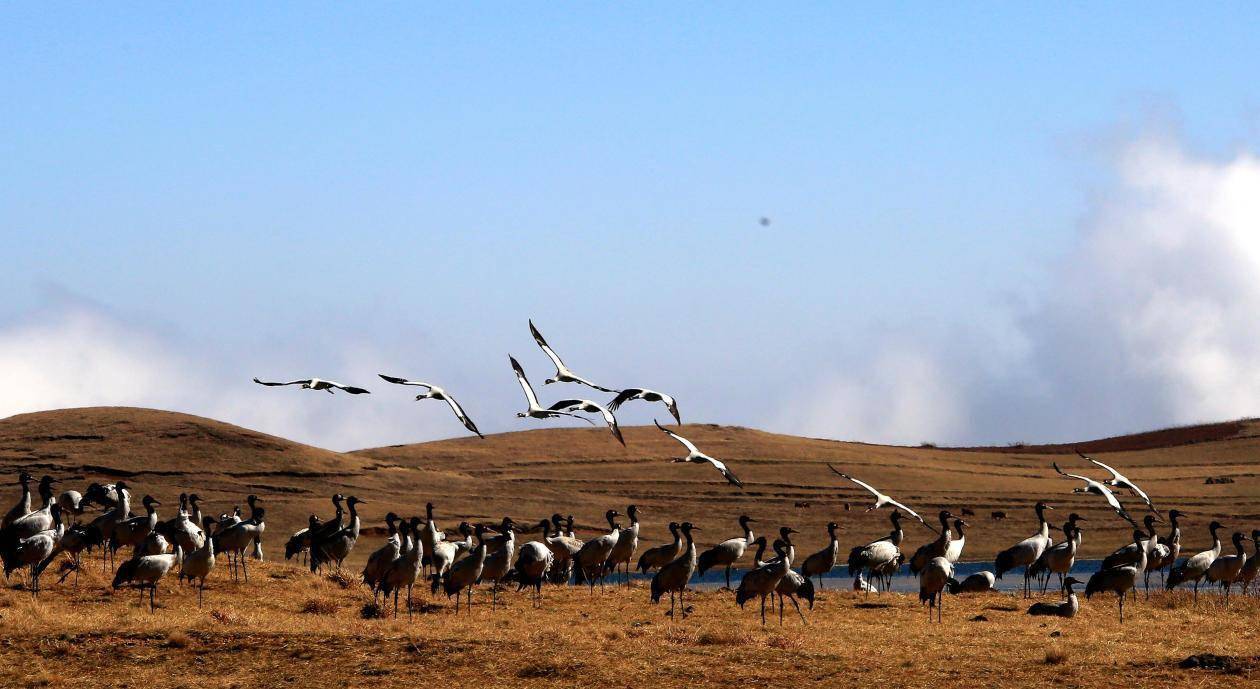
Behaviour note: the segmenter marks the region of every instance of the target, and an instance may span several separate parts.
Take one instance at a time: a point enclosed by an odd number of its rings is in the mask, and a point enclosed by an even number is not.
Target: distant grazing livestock
[[[960,509],[963,516],[975,516],[975,512],[971,508],[964,507]]]
[[[998,521],[1004,520],[1008,517],[1004,511],[992,511],[991,514],[991,520]]]

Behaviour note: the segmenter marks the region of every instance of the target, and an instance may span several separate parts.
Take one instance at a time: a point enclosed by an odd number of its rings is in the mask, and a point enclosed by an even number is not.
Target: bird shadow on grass
[[[867,603],[857,603],[853,606],[858,609],[883,609],[890,608],[892,604],[884,603]]]

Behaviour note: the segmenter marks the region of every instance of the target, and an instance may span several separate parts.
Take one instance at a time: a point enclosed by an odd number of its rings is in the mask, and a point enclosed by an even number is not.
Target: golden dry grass
[[[1227,605],[1208,595],[1193,609],[1185,593],[1159,594],[1130,606],[1124,627],[1117,622],[1113,597],[1094,598],[1073,621],[1024,616],[1025,601],[1009,596],[947,597],[943,624],[931,624],[914,596],[823,591],[806,627],[789,613],[784,625],[759,626],[756,609],[739,610],[728,591],[688,594],[694,613],[685,620],[670,620],[663,606],[651,605],[644,587],[622,590],[546,589],[543,609],[534,610],[525,594],[501,593],[502,608],[492,614],[485,589],[478,590],[472,615],[455,617],[444,599],[433,599],[438,607],[420,606],[414,619],[363,619],[358,612],[371,596],[364,588],[346,589],[287,565],[268,563],[254,567],[250,585],[230,583],[217,571],[198,610],[195,591],[164,581],[155,615],[131,591],[109,592],[98,572],[87,572],[76,589],[68,583],[47,588],[37,601],[21,590],[0,590],[0,686],[82,686],[87,676],[92,687],[277,687],[415,686],[419,683],[483,687],[558,686],[721,686],[777,683],[792,686],[1002,687],[1056,685],[1084,687],[1137,686],[1240,686],[1260,680],[1260,600],[1236,598]],[[1184,657],[1204,653],[1242,657],[1239,674],[1226,676],[1210,670],[1178,668]],[[337,606],[334,615],[304,612],[312,599]]]

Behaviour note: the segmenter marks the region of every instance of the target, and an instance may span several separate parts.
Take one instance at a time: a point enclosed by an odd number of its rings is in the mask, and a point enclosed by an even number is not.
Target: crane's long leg
[[[1125,595],[1122,591],[1119,600],[1120,623],[1123,624],[1124,620],[1124,610],[1123,612]]]
[[[783,595],[779,593],[778,598],[779,618],[780,626],[784,625],[783,624],[784,610],[784,604]]]
[[[731,565],[727,564],[725,568],[726,589],[729,590],[731,589],[731,583],[730,579],[731,571]]]
[[[798,602],[794,595],[790,600],[792,601],[797,612],[801,620],[804,625],[809,625],[801,610]]]

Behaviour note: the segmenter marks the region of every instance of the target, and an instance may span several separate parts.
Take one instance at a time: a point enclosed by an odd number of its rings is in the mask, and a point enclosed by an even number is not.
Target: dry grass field
[[[1260,679],[1260,599],[1236,599],[1226,608],[1212,595],[1192,609],[1185,594],[1158,594],[1131,607],[1124,627],[1116,621],[1114,598],[1094,599],[1075,620],[1046,622],[1024,616],[1025,601],[1004,595],[946,598],[945,623],[931,626],[914,596],[823,591],[806,627],[792,617],[761,629],[754,609],[739,611],[730,592],[697,592],[691,618],[671,621],[639,585],[629,590],[547,589],[544,608],[534,611],[523,594],[507,593],[505,610],[478,605],[471,616],[455,617],[444,600],[421,595],[414,621],[363,618],[368,593],[275,561],[253,565],[249,585],[233,583],[222,568],[214,572],[201,610],[193,592],[166,581],[154,615],[130,591],[110,592],[94,557],[77,586],[45,576],[45,591],[37,601],[19,587],[0,590],[0,686],[63,686],[126,687],[412,686],[428,680],[452,686],[711,686],[774,682],[800,686],[1114,686],[1214,686]],[[829,461],[928,513],[941,508],[975,510],[966,559],[984,559],[1033,530],[1030,505],[1041,498],[1090,516],[1083,556],[1100,556],[1125,539],[1126,527],[1051,471],[1052,459],[1098,477],[1065,446],[942,449],[882,446],[791,437],[740,428],[688,424],[682,431],[703,449],[727,461],[747,484],[735,491],[708,468],[668,463],[680,448],[653,428],[626,428],[627,449],[599,430],[558,428],[342,453],[330,452],[210,420],[176,413],[126,408],[92,408],[23,415],[0,420],[0,475],[15,476],[19,469],[59,476],[68,488],[124,476],[138,497],[149,492],[167,503],[158,513],[169,515],[179,491],[197,491],[210,511],[226,510],[256,492],[268,506],[267,555],[278,560],[284,539],[312,513],[330,514],[327,496],[336,491],[365,498],[366,535],[346,571],[357,573],[363,557],[380,543],[380,518],[388,509],[411,515],[432,499],[442,525],[512,516],[522,523],[558,511],[574,514],[589,534],[605,509],[635,502],[644,509],[644,546],[664,539],[663,522],[684,517],[704,527],[703,544],[734,535],[736,515],[748,512],[768,527],[789,523],[802,531],[798,553],[821,546],[825,521],[839,521],[843,549],[886,533],[886,512],[864,513],[865,498],[825,469]],[[1260,425],[1248,420],[1087,442],[1076,446],[1122,468],[1162,506],[1187,510],[1186,550],[1206,545],[1203,525],[1215,517],[1238,529],[1260,526]],[[1185,657],[1203,652],[1236,657],[1230,673],[1177,667]],[[5,509],[18,493],[12,485],[0,492]],[[930,537],[926,531],[911,529],[910,547]],[[986,518],[993,509],[1011,516],[1000,523]],[[1234,482],[1206,485],[1205,478],[1222,476]]]
[[[0,687],[177,687],[399,687],[424,685],[494,687],[565,686],[656,687],[785,685],[790,686],[1002,687],[1051,685],[1081,687],[1241,686],[1260,682],[1260,599],[1233,599],[1227,608],[1212,595],[1192,609],[1186,594],[1159,594],[1130,606],[1125,625],[1118,624],[1113,597],[1091,600],[1076,619],[1047,621],[1023,615],[1024,600],[1001,594],[947,598],[943,624],[930,624],[914,596],[823,592],[804,627],[789,609],[785,624],[759,625],[755,608],[739,610],[729,592],[704,592],[688,597],[694,614],[676,622],[663,614],[669,606],[652,606],[643,587],[621,590],[548,589],[542,609],[533,609],[525,594],[507,593],[495,613],[479,591],[472,614],[456,617],[441,599],[418,596],[415,619],[363,619],[361,610],[371,596],[282,563],[258,565],[249,585],[214,579],[200,610],[193,590],[181,590],[173,580],[163,587],[155,615],[129,591],[110,593],[98,573],[45,591],[37,601],[23,591],[0,591]],[[1205,652],[1238,659],[1229,671],[1179,668],[1184,658]]]

